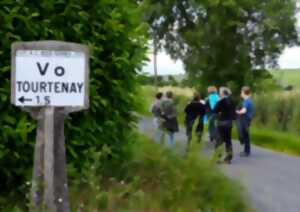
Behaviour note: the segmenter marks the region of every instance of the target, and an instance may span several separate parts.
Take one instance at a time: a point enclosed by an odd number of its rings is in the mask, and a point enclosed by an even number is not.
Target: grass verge
[[[111,211],[116,212],[121,211],[139,212],[143,211],[156,212],[164,211],[181,212],[207,211],[218,212],[238,212],[250,211],[244,200],[242,188],[233,181],[224,176],[217,168],[208,161],[192,153],[187,157],[183,158],[177,154],[155,144],[145,137],[137,136],[137,141],[132,148],[133,156],[112,176],[103,178],[93,174],[84,177],[85,183],[81,182],[81,186],[72,186],[72,202],[74,212],[82,207],[82,211]]]
[[[291,133],[279,131],[277,131],[270,129],[256,126],[252,126],[250,130],[251,136],[250,135],[251,141],[251,143],[261,147],[284,153],[295,156],[300,156],[300,138],[297,136]],[[237,131],[235,128],[233,131],[233,137],[234,139],[238,139]]]
[[[251,139],[252,143],[262,147],[268,148],[277,151],[286,153],[292,155],[296,156],[300,156],[300,138],[294,134],[277,131],[262,128],[254,126],[251,130]]]

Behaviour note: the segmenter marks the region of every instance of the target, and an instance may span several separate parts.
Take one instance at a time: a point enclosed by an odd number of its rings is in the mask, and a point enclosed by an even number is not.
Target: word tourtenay
[[[80,93],[84,92],[84,83],[82,82],[62,82],[42,81],[35,82],[25,81],[17,81],[16,83],[18,92],[31,93],[43,93],[47,94],[52,93],[66,93],[64,94],[73,93]]]

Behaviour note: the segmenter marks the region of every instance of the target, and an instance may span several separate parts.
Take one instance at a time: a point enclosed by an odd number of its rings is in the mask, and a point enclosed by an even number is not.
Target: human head
[[[231,90],[229,88],[225,87],[221,87],[219,93],[220,91],[220,96],[222,97],[226,97],[231,95]]]
[[[193,96],[193,101],[200,101],[201,100],[201,96],[199,92],[195,92]]]
[[[209,86],[207,90],[209,94],[217,92],[217,88],[214,86]]]
[[[162,98],[163,94],[162,92],[158,92],[156,95],[156,99],[159,100]]]
[[[173,92],[171,91],[167,91],[166,96],[168,99],[172,99],[173,97]]]
[[[241,96],[242,98],[246,98],[250,96],[251,94],[251,90],[249,86],[244,86],[243,88],[242,86],[241,92]]]

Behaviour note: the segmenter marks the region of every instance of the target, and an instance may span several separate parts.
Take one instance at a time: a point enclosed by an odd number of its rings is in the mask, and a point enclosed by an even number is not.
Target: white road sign
[[[14,104],[18,106],[57,106],[61,107],[65,106],[78,107],[83,107],[85,103],[86,88],[85,87],[85,73],[86,61],[85,54],[82,52],[69,51],[35,50],[16,50],[15,62],[14,91]]]

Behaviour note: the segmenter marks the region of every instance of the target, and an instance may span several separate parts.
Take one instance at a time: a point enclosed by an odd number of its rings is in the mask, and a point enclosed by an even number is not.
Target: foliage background
[[[174,0],[163,1],[157,0],[144,0],[143,3],[146,11],[144,15],[145,20],[150,23],[153,40],[160,41],[157,48],[164,47],[173,59],[181,59],[189,76],[190,84],[196,87],[202,86],[206,87],[211,84],[219,86],[229,85],[233,91],[237,91],[242,86],[246,84],[251,85],[258,79],[255,70],[265,70],[269,67],[276,66],[278,57],[286,46],[291,46],[299,43],[296,26],[296,19],[295,15],[297,11],[295,0],[288,0],[284,1],[274,0],[263,1],[259,0],[184,0],[180,1]]]
[[[0,192],[5,193],[6,197],[10,195],[15,197],[16,192],[23,195],[26,189],[25,182],[31,178],[31,169],[33,162],[33,148],[35,141],[35,132],[36,124],[27,114],[14,107],[10,103],[10,52],[11,44],[16,41],[57,40],[82,43],[88,45],[91,51],[90,109],[84,112],[72,114],[70,119],[66,121],[66,132],[67,158],[69,165],[69,173],[70,177],[83,172],[88,168],[87,164],[93,160],[92,153],[96,151],[101,152],[101,162],[100,167],[103,171],[107,170],[114,171],[114,165],[126,160],[126,149],[131,140],[128,133],[133,125],[135,118],[132,112],[135,108],[136,75],[144,59],[146,47],[146,27],[140,23],[140,13],[136,4],[128,0],[103,0],[99,1],[93,0],[88,1],[70,0],[1,0],[0,5],[0,77],[1,81],[0,88],[0,182]],[[109,164],[111,169],[104,169]],[[0,200],[0,206],[4,203]]]

